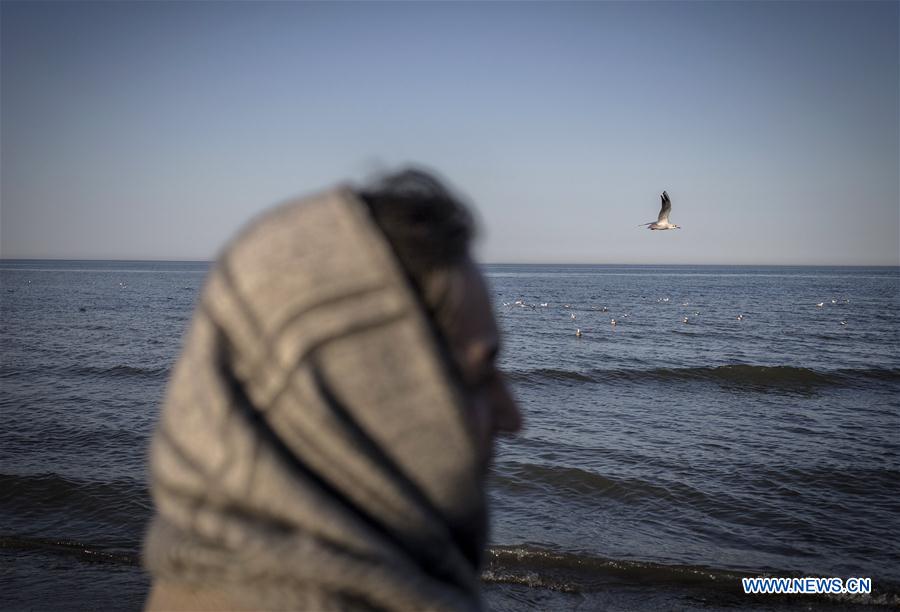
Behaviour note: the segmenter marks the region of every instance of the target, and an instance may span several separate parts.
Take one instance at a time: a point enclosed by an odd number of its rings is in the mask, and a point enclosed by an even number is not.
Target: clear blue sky
[[[478,206],[483,231],[478,256],[488,262],[835,264],[900,264],[900,105],[898,101],[900,4],[896,2],[500,3],[2,3],[0,256],[4,257],[209,259],[246,219],[273,203],[345,180],[358,181],[378,170],[414,161],[437,170]],[[663,188],[673,197],[673,219],[683,230],[653,233],[636,226],[655,219]]]

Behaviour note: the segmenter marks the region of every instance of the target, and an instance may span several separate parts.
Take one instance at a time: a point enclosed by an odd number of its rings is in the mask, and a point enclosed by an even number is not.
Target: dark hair
[[[419,290],[423,288],[429,273],[436,269],[450,267],[466,260],[475,230],[473,218],[466,206],[449,189],[430,173],[419,169],[409,168],[398,172],[382,176],[369,185],[357,191],[357,195],[367,204],[376,223],[387,238],[399,260]]]

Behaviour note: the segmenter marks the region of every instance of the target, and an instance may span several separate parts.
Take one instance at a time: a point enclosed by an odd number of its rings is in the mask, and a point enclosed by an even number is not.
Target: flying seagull
[[[646,226],[652,230],[657,230],[680,229],[680,226],[669,222],[669,215],[671,211],[671,202],[665,190],[661,195],[661,208],[657,221],[639,225],[642,226]]]

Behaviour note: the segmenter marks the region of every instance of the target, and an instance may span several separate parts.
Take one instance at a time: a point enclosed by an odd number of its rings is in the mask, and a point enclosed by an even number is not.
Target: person
[[[475,227],[467,208],[435,176],[409,168],[357,190],[344,186],[282,205],[261,215],[226,246],[207,277],[171,379],[151,447],[151,486],[156,510],[145,539],[143,562],[153,579],[148,610],[477,610],[481,608],[479,570],[487,535],[485,480],[496,434],[519,430],[522,416],[496,365],[500,342],[485,282],[468,252]]]

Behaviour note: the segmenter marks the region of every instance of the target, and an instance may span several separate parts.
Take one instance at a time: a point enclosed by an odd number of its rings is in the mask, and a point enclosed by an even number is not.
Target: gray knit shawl
[[[482,477],[461,396],[439,340],[417,296],[366,206],[346,187],[284,205],[261,216],[228,245],[208,275],[169,386],[151,450],[152,491],[156,512],[145,541],[144,565],[156,580],[223,592],[235,606],[266,609],[480,610],[477,564],[484,537],[485,514]]]

